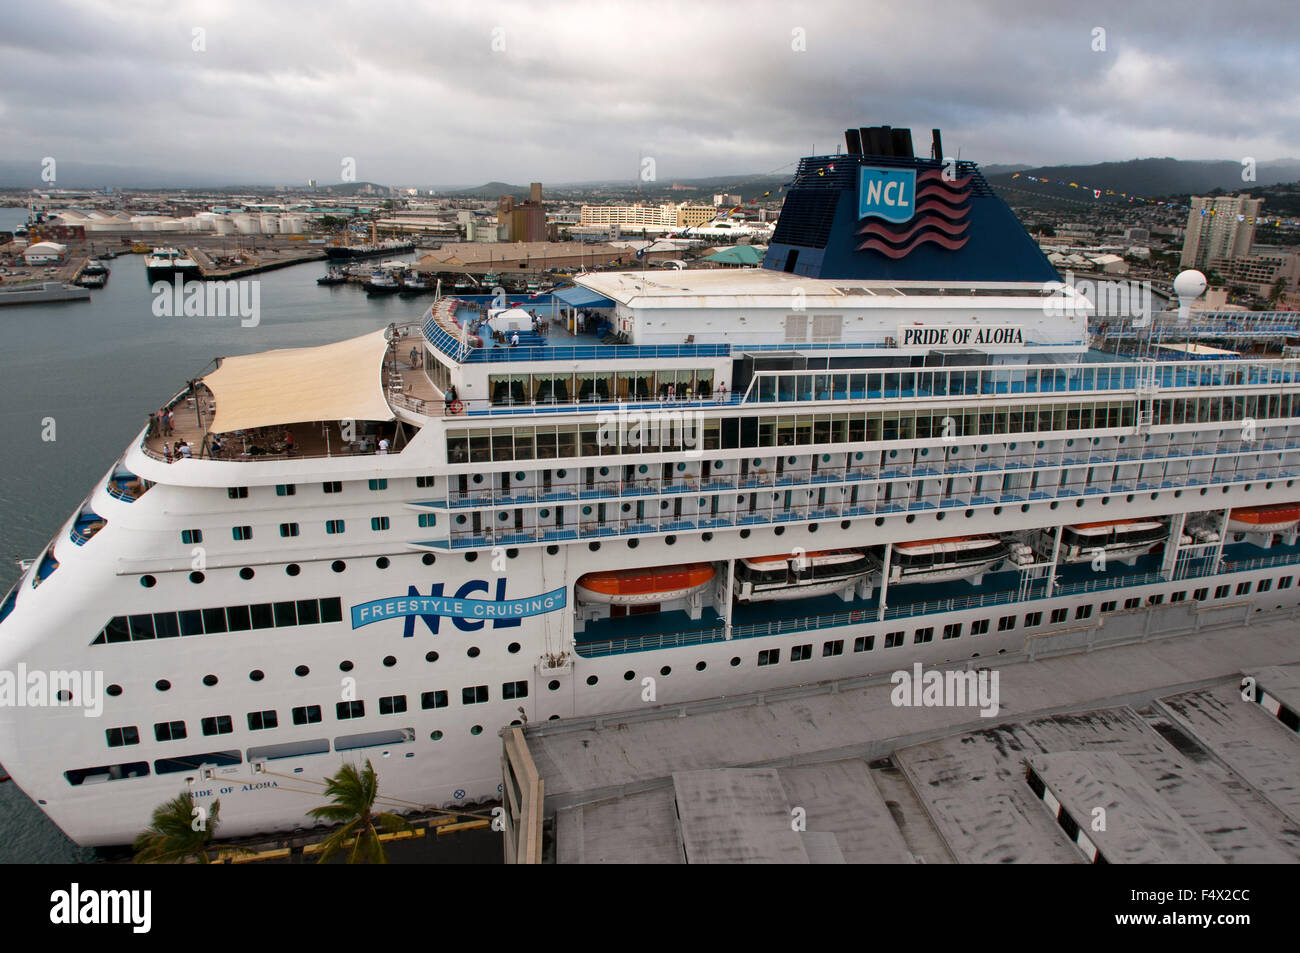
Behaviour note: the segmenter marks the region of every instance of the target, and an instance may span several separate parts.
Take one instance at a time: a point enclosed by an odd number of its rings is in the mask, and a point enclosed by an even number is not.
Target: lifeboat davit
[[[1233,508],[1230,513],[1228,523],[1228,530],[1241,533],[1274,533],[1291,531],[1300,523],[1300,504],[1276,504],[1263,506]]]
[[[619,606],[634,606],[658,603],[684,598],[702,590],[715,578],[716,570],[710,563],[695,563],[683,565],[653,567],[589,573],[579,578],[576,585],[577,599],[585,603],[600,603]]]

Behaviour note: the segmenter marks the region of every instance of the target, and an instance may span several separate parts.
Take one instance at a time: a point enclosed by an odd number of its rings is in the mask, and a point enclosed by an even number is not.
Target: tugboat
[[[145,260],[147,277],[150,282],[169,279],[176,274],[180,274],[183,279],[196,278],[200,277],[199,266],[193,258],[173,247],[155,247]]]
[[[342,268],[336,267],[331,267],[324,276],[317,279],[317,285],[329,286],[343,284],[347,283],[349,279],[347,274]]]
[[[417,273],[411,273],[402,278],[401,289],[402,296],[412,296],[424,294],[431,290],[428,280]]]
[[[368,295],[385,295],[394,293],[400,290],[401,284],[399,280],[391,274],[380,270],[375,270],[364,283],[364,287]]]

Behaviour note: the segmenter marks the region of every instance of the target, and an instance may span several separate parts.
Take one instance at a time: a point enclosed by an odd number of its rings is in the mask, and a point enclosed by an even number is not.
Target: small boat
[[[703,590],[716,576],[716,569],[710,563],[693,563],[684,565],[653,567],[589,573],[579,578],[576,584],[576,592],[579,602],[608,604],[614,606],[643,606],[684,598]]]
[[[197,262],[187,254],[173,247],[157,247],[145,259],[147,277],[150,282],[168,279],[177,273],[183,278],[196,278],[201,275]]]
[[[1100,551],[1105,553],[1105,558],[1133,564],[1141,556],[1148,554],[1156,544],[1164,542],[1168,534],[1168,525],[1160,519],[1129,519],[1068,525],[1062,528],[1058,561],[1065,563],[1082,563],[1094,561]]]
[[[967,579],[977,586],[985,573],[1008,557],[1009,551],[1007,544],[994,536],[963,536],[948,538],[923,540],[896,544],[891,555],[889,579],[891,583],[940,582]]]
[[[317,279],[317,284],[328,286],[343,284],[347,283],[349,278],[345,271],[340,268],[330,268],[325,275]]]
[[[82,275],[105,275],[109,274],[109,268],[102,260],[96,259],[89,259],[82,270]]]
[[[105,273],[87,273],[83,271],[82,275],[77,279],[76,283],[82,287],[91,288],[102,288],[106,285],[107,277]]]
[[[401,284],[399,280],[391,274],[380,271],[374,271],[364,283],[365,290],[372,295],[383,295],[395,293],[400,290]]]
[[[874,571],[878,565],[874,557],[859,550],[845,549],[813,552],[798,556],[785,554],[736,560],[733,590],[736,600],[742,602],[800,599],[838,592]]]
[[[428,280],[413,274],[405,276],[402,280],[401,294],[406,295],[413,295],[424,294],[431,290]]]
[[[1230,511],[1227,527],[1229,531],[1241,533],[1278,533],[1293,530],[1300,522],[1300,504],[1274,504],[1254,507],[1242,507],[1234,508]]]

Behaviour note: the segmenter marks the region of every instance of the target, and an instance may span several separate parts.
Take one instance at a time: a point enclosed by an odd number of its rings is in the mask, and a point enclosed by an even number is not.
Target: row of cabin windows
[[[203,540],[203,531],[199,529],[187,529],[181,531],[181,540],[184,545],[200,544]],[[279,523],[279,535],[283,538],[292,538],[300,536],[300,523]],[[249,526],[232,526],[232,538],[237,541],[247,541],[253,538],[253,528]],[[387,516],[369,518],[371,531],[388,531],[391,527],[391,518]],[[345,532],[345,520],[328,520],[325,524],[327,534],[333,535]],[[436,514],[418,514],[418,525],[422,528],[436,527]]]
[[[296,495],[297,484],[278,484],[275,489],[277,497],[292,496]],[[249,495],[249,488],[244,486],[226,488],[230,499],[246,499]],[[372,491],[382,491],[387,489],[388,481],[385,477],[367,480],[368,489]],[[342,493],[343,481],[326,481],[321,484],[324,493]],[[420,476],[415,479],[418,488],[428,488],[434,486],[436,477],[432,476]]]
[[[1095,607],[1103,614],[1117,610],[1118,601],[1106,601],[1097,606],[1090,604],[1074,607],[1074,620],[1084,620],[1092,617]],[[891,648],[906,645],[906,630],[885,633],[884,648]],[[933,641],[934,627],[922,627],[914,630],[913,644],[925,644]],[[780,659],[780,649],[760,650],[758,665],[776,664]],[[1070,608],[1062,607],[1051,611],[1048,624],[1059,624],[1070,620]],[[791,662],[811,658],[811,645],[792,646]],[[960,638],[963,628],[963,623],[952,623],[944,627],[943,640]],[[1015,630],[1017,623],[1017,615],[999,617],[997,632]],[[990,618],[971,622],[970,634],[977,635],[988,633],[991,622]],[[854,652],[870,651],[874,645],[874,637],[868,636],[855,639]],[[1043,612],[1025,613],[1023,625],[1027,628],[1041,626]],[[842,654],[842,642],[824,643],[823,657]],[[1216,587],[1213,599],[1227,598],[1234,591],[1231,585]],[[1206,601],[1209,591],[1208,587],[1195,590],[1191,597],[1194,602]],[[1288,576],[1277,579],[1277,589],[1291,589],[1295,577]],[[1142,598],[1129,598],[1124,601],[1124,609],[1139,609],[1142,603]],[[1271,591],[1273,580],[1261,580],[1254,591],[1261,593]],[[1235,595],[1248,595],[1253,583],[1243,582],[1236,586]],[[1186,601],[1188,593],[1183,591],[1169,595],[1171,603]],[[1148,597],[1148,604],[1157,605],[1164,601],[1164,595]],[[831,646],[840,646],[836,651]]]
[[[868,413],[788,414],[756,417],[709,417],[698,423],[684,419],[627,428],[623,442],[607,440],[598,422],[553,425],[467,429],[447,435],[449,463],[471,463],[673,451],[679,449],[706,450],[966,437],[1029,434],[1133,427],[1137,423],[1135,402],[1102,400],[1064,403],[1003,404],[987,407],[960,407],[875,411]],[[1167,399],[1153,401],[1153,425],[1228,423],[1248,419],[1287,419],[1300,414],[1300,394],[1274,394],[1243,397],[1218,396],[1201,399]]]
[[[139,733],[136,725],[106,729],[108,747],[116,747],[139,744]],[[202,734],[208,736],[233,733],[233,718],[229,714],[200,718]],[[186,739],[187,731],[185,721],[156,722],[154,726],[155,737],[158,742]],[[275,709],[247,713],[248,728],[252,731],[278,728],[278,715]],[[341,721],[365,717],[365,701],[346,701],[336,703],[336,718]],[[294,725],[319,723],[322,719],[321,705],[293,707],[292,718]],[[379,714],[387,715],[407,712],[407,695],[382,696],[379,700]],[[445,689],[420,693],[421,708],[427,710],[449,707],[449,693]],[[489,701],[489,687],[484,685],[462,688],[462,704],[470,705]],[[511,700],[529,697],[527,680],[502,683],[502,700]],[[841,654],[842,640],[836,652],[827,654]]]
[[[166,638],[340,622],[342,618],[341,597],[330,597],[322,599],[310,599],[114,617],[90,644],[105,644]]]

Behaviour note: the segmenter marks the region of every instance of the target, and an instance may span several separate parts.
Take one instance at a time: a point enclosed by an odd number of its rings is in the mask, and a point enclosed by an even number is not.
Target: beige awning
[[[317,347],[274,350],[250,355],[224,358],[219,368],[202,379],[212,392],[216,409],[210,430],[216,433],[316,421],[349,419],[387,422],[395,416],[384,396],[382,366],[388,349],[384,330],[359,337]]]

